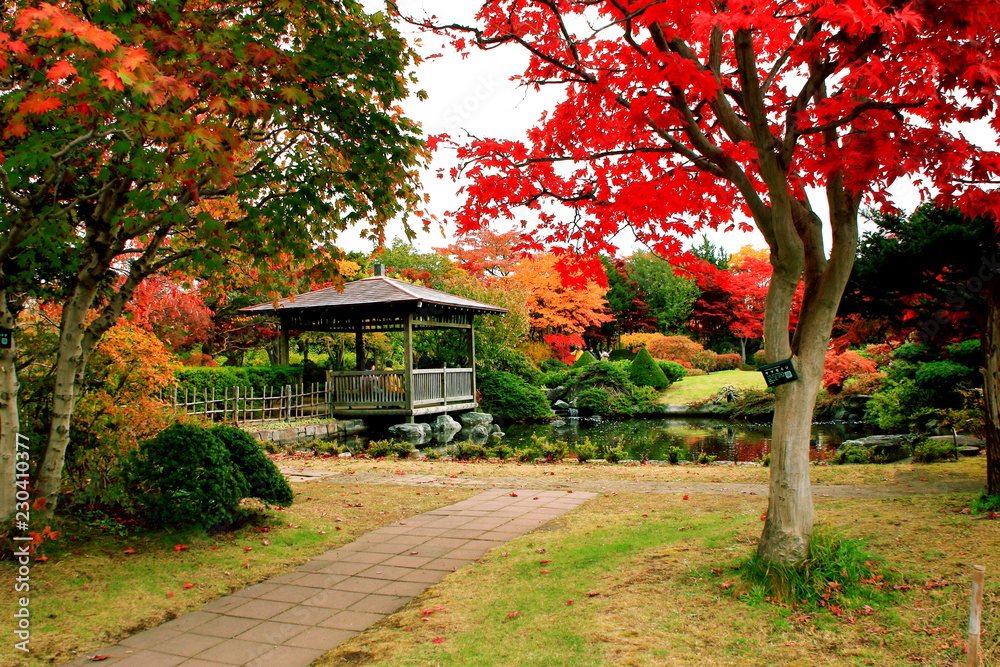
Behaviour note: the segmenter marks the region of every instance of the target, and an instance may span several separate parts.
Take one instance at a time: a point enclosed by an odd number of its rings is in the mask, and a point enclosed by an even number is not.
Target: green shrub
[[[612,350],[609,354],[607,361],[613,362],[620,361],[632,361],[635,357],[635,352],[626,348]]]
[[[556,371],[566,370],[570,368],[570,365],[560,360],[551,358],[549,359],[545,359],[539,362],[539,368],[544,373],[550,373]]]
[[[539,381],[539,385],[544,387],[553,388],[566,385],[570,377],[574,375],[574,370],[567,368],[547,372],[542,375]]]
[[[710,455],[704,452],[698,454],[696,461],[699,464],[704,465],[708,465],[714,462],[718,456]]]
[[[626,458],[627,453],[616,437],[609,440],[597,444],[597,458],[603,459],[609,463],[616,463]]]
[[[955,389],[971,380],[975,372],[971,368],[949,361],[936,361],[920,365],[916,370],[915,379],[916,386],[921,390],[932,394],[936,399],[931,399],[936,407],[943,407],[946,403],[950,408],[954,403],[958,395]]]
[[[200,526],[208,530],[228,528],[239,516],[238,502],[249,493],[247,481],[233,461],[224,443],[211,430],[191,425],[175,423],[153,438],[140,443],[126,467],[127,482],[136,489],[136,500],[145,512],[144,517],[152,526]]]
[[[854,444],[846,444],[839,447],[831,460],[837,464],[862,464],[874,462],[874,452],[873,448]]]
[[[302,383],[303,368],[290,366],[249,366],[247,367],[188,367],[178,369],[175,373],[179,389],[199,390],[214,389],[218,392],[230,387],[276,388]]]
[[[542,454],[538,448],[530,445],[518,448],[513,452],[518,461],[525,462],[534,462],[536,459],[541,458]]]
[[[470,441],[458,443],[449,447],[447,451],[454,459],[464,461],[484,459],[490,458],[486,446],[474,444]]]
[[[611,396],[607,390],[595,388],[583,390],[577,397],[576,404],[579,409],[589,411],[594,414],[606,416],[611,413],[612,407]]]
[[[508,348],[498,348],[487,357],[477,358],[477,365],[490,371],[504,371],[516,375],[529,384],[538,384],[542,373],[527,356],[516,350]]]
[[[548,462],[559,462],[567,456],[569,451],[568,444],[564,441],[558,441],[550,442],[544,439],[539,442],[542,455]]]
[[[955,460],[958,456],[958,450],[952,441],[927,440],[916,445],[913,449],[913,461],[920,463],[927,463],[950,459]]]
[[[412,443],[401,441],[395,441],[387,438],[386,440],[372,441],[367,444],[363,453],[370,458],[388,458],[394,456],[398,458],[406,458],[411,455],[414,450]]]
[[[636,388],[629,376],[629,364],[618,362],[599,361],[577,370],[567,380],[567,387],[579,390],[590,388],[599,388],[608,390],[614,393],[626,393]]]
[[[581,355],[577,358],[572,367],[577,369],[582,368],[591,364],[595,363],[597,360],[588,350],[584,350]]]
[[[765,355],[765,351],[762,349],[754,353],[748,360],[749,364],[755,367],[758,367],[767,363]]]
[[[662,360],[658,360],[657,364],[660,368],[671,384],[679,381],[686,377],[689,371],[683,366],[677,362]]]
[[[589,437],[586,437],[582,443],[577,443],[574,448],[574,453],[579,463],[583,464],[596,458],[597,454],[597,448],[591,441]]]
[[[497,459],[501,461],[504,461],[513,457],[515,452],[513,450],[509,445],[501,444],[489,449],[489,456]]]
[[[892,355],[897,359],[912,362],[926,361],[932,358],[932,351],[928,346],[915,343],[906,343],[897,348]]]
[[[629,377],[634,384],[641,387],[652,387],[659,390],[666,389],[672,383],[650,354],[646,348],[642,347],[629,366]]]
[[[516,375],[502,371],[481,374],[478,387],[482,397],[482,409],[486,412],[505,415],[516,421],[542,420],[551,417],[552,413],[547,398],[540,388],[528,384]]]
[[[242,474],[247,484],[246,497],[256,498],[266,503],[285,506],[292,503],[294,494],[288,482],[275,465],[264,453],[262,446],[251,436],[241,429],[230,426],[221,425],[212,428],[209,432],[217,437],[225,446],[232,461]]]
[[[980,339],[971,339],[952,344],[946,348],[949,358],[956,363],[971,368],[979,368],[982,364],[982,345]]]
[[[666,453],[667,455],[667,459],[670,464],[678,464],[682,456],[687,455],[684,449],[680,447],[675,446],[668,449]]]

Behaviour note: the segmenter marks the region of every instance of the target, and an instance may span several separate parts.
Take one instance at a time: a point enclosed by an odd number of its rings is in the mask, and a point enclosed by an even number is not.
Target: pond
[[[768,453],[771,436],[771,425],[705,418],[672,417],[659,419],[637,419],[614,421],[568,420],[563,424],[528,425],[510,424],[504,427],[504,443],[515,449],[529,441],[533,435],[552,441],[566,441],[570,446],[587,438],[594,444],[604,443],[621,445],[631,459],[666,460],[668,451],[674,447],[680,447],[686,454],[681,459],[693,460],[703,453],[720,461],[746,462],[758,460]],[[824,460],[830,457],[842,442],[876,433],[862,423],[844,422],[830,422],[813,424],[810,446],[810,460]]]

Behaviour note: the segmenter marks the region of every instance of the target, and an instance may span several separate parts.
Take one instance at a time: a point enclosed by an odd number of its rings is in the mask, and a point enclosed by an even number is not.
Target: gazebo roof
[[[418,285],[382,276],[374,276],[344,284],[342,291],[335,287],[329,287],[302,294],[241,309],[241,313],[256,314],[277,314],[282,311],[289,312],[293,311],[355,309],[359,307],[388,306],[418,308],[424,304],[441,306],[451,309],[460,309],[467,312],[503,314],[509,312],[503,308]]]

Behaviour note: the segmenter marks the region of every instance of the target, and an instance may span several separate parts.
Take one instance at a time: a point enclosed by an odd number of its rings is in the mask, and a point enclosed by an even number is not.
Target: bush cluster
[[[478,379],[478,387],[481,397],[481,405],[483,410],[490,413],[505,415],[515,421],[528,421],[543,420],[553,416],[547,397],[541,389],[529,384],[519,377],[511,373],[503,371],[491,371],[482,373]]]
[[[128,484],[133,488],[135,500],[144,512],[143,518],[152,526],[198,526],[211,530],[226,529],[240,517],[239,503],[243,498],[252,497],[271,504],[286,505],[292,502],[293,494],[287,482],[256,441],[242,430],[227,426],[207,428],[177,422],[153,438],[142,442],[127,462],[125,475]]]
[[[191,367],[178,369],[175,373],[179,389],[213,389],[221,391],[229,387],[263,387],[274,388],[302,383],[303,368],[296,366],[266,366],[224,367]]]

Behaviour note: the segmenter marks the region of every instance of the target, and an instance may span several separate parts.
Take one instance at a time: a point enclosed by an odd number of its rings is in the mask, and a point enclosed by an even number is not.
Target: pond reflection
[[[571,446],[588,438],[595,444],[606,443],[619,445],[627,452],[630,459],[667,460],[671,449],[680,448],[680,459],[695,460],[701,453],[721,461],[746,462],[760,459],[769,452],[771,424],[757,424],[715,419],[674,417],[665,419],[640,419],[613,421],[570,420],[563,424],[528,425],[510,424],[503,427],[505,432],[504,442],[515,449],[530,440],[532,435],[558,441],[565,441]],[[858,423],[831,422],[813,425],[810,447],[810,460],[824,460],[830,457],[839,445],[846,440],[871,435],[873,431]]]

